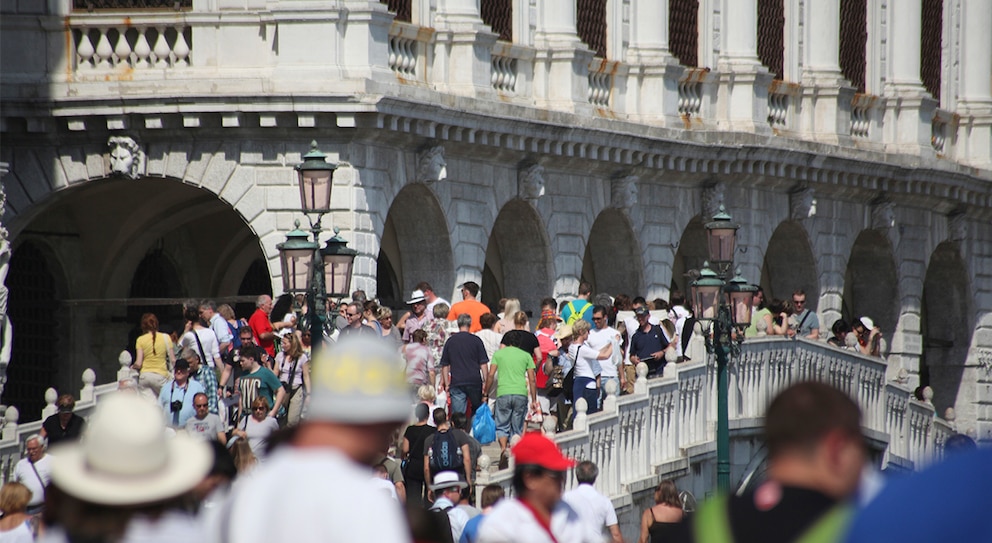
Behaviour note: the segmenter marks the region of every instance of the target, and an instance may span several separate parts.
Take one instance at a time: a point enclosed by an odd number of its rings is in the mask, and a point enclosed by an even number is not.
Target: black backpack
[[[429,459],[429,465],[432,475],[442,471],[453,471],[462,472],[464,469],[464,462],[461,449],[456,440],[453,431],[449,429],[445,431],[438,431],[434,434],[432,442],[427,455]]]

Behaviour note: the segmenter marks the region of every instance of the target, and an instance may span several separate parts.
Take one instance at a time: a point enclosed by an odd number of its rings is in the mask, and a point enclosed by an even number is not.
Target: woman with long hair
[[[521,312],[521,307],[519,299],[515,298],[507,298],[505,304],[503,313],[503,317],[499,321],[497,328],[497,332],[505,334],[505,333],[514,329],[515,327],[513,320],[516,313]]]
[[[34,541],[39,529],[39,522],[27,513],[27,506],[32,494],[30,490],[22,484],[17,482],[9,482],[0,487],[0,508],[3,512],[3,516],[0,520],[0,541],[15,543],[30,543]]]
[[[281,351],[276,355],[275,362],[279,370],[279,378],[286,390],[284,403],[287,407],[287,422],[291,425],[297,424],[301,416],[305,400],[310,394],[310,364],[307,356],[303,351],[303,347],[298,335],[294,333],[287,333],[281,340]]]
[[[679,536],[685,528],[681,523],[683,516],[682,502],[679,496],[679,492],[674,482],[667,479],[660,482],[655,489],[654,496],[655,505],[645,510],[642,515],[640,536],[637,543],[663,543],[671,541],[682,540]]]
[[[159,332],[159,321],[153,313],[144,313],[141,318],[140,324],[143,334],[137,338],[135,346],[136,357],[131,367],[139,371],[138,383],[141,388],[149,391],[157,398],[163,386],[171,376],[170,369],[175,363],[175,354],[172,342],[167,335]]]

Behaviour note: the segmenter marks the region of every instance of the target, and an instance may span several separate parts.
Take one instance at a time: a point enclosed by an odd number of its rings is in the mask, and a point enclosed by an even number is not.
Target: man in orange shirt
[[[461,291],[463,300],[454,304],[449,311],[447,319],[454,322],[459,314],[469,314],[473,320],[469,332],[474,333],[482,329],[480,321],[480,317],[490,311],[486,305],[477,300],[480,288],[478,284],[472,281],[468,281],[461,286]]]

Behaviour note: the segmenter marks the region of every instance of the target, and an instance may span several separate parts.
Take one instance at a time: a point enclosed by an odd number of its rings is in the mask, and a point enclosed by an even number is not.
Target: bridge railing
[[[699,455],[711,454],[712,447],[699,447],[713,441],[716,422],[715,370],[712,358],[694,353],[692,363],[669,365],[662,377],[646,380],[646,368],[639,368],[634,394],[608,397],[601,412],[587,416],[584,404],[576,406],[578,414],[573,430],[552,435],[567,456],[597,462],[601,475],[595,486],[613,499],[617,507],[631,502],[631,493],[648,489],[661,478],[681,471]],[[851,396],[862,407],[864,432],[875,447],[884,448],[883,463],[914,470],[942,457],[943,442],[954,433],[953,424],[936,417],[932,404],[913,400],[911,391],[898,382],[885,382],[886,362],[807,339],[753,338],[742,346],[741,357],[731,360],[729,405],[732,427],[759,428],[767,405],[780,391],[797,382],[811,380],[829,383]],[[512,474],[512,469],[493,472],[484,471],[479,476],[479,488],[492,481],[508,487]],[[575,485],[570,476],[567,486]]]

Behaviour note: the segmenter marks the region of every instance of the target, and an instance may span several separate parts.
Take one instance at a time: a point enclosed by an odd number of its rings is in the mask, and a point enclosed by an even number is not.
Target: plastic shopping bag
[[[483,445],[491,443],[496,439],[494,418],[490,409],[487,403],[483,403],[476,411],[473,417],[472,428],[473,436]]]

